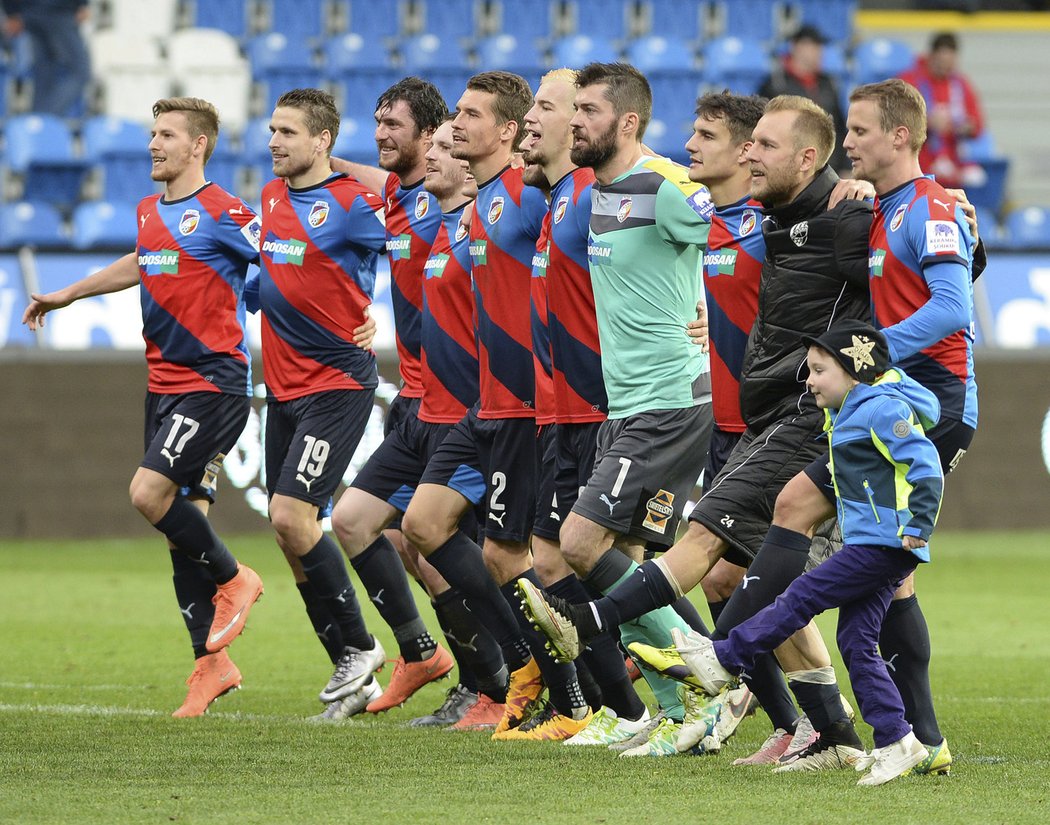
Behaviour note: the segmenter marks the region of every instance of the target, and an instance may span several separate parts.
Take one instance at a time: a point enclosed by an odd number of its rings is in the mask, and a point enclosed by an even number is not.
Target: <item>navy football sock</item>
[[[636,720],[644,713],[645,707],[634,688],[626,669],[624,655],[618,645],[618,631],[615,637],[604,630],[590,640],[581,654],[580,659],[593,678],[600,690],[602,703],[611,708],[620,719]],[[575,604],[584,604],[589,601],[587,590],[575,575],[569,575],[548,587],[548,592]],[[582,674],[584,669],[577,664],[581,687],[586,688]]]
[[[710,636],[710,632],[696,608],[687,596],[682,596],[671,604],[672,609],[695,631],[705,636]]]
[[[555,661],[546,647],[545,639],[532,625],[521,609],[521,604],[516,585],[518,577],[526,579],[538,588],[543,588],[533,568],[529,568],[516,578],[501,586],[500,590],[516,617],[520,631],[526,641],[548,689],[551,702],[562,715],[571,715],[571,711],[586,704],[580,690],[574,665]]]
[[[366,628],[354,588],[350,579],[342,553],[332,538],[323,534],[317,544],[300,558],[303,571],[315,591],[335,620],[343,639],[344,645],[361,650],[372,650],[375,645],[375,640]]]
[[[753,693],[770,719],[775,729],[793,730],[795,722],[799,715],[778,662],[772,652],[758,655],[743,680]]]
[[[915,594],[906,598],[892,601],[882,624],[879,647],[889,673],[901,695],[905,710],[905,718],[913,727],[915,735],[923,744],[938,745],[944,737],[939,728],[935,712],[929,676],[931,648],[928,626]]]
[[[333,664],[337,663],[344,651],[345,647],[341,633],[335,619],[329,611],[325,603],[318,595],[309,581],[295,583],[297,588],[304,603],[308,617],[317,636]]]
[[[664,606],[673,605],[678,599],[672,586],[656,563],[651,560],[645,562],[621,584],[593,604],[601,619],[602,628],[615,627]]]
[[[516,670],[523,666],[531,656],[529,649],[519,630],[516,617],[484,564],[481,548],[462,532],[458,531],[428,556],[427,560],[453,588],[463,594],[470,609],[484,621],[502,649],[505,662],[510,670]]]
[[[799,576],[804,572],[808,558],[811,541],[805,534],[773,525],[769,529],[765,540],[751,565],[747,569],[744,580],[736,589],[724,607],[717,623],[713,638],[724,639],[730,630],[772,603]]]
[[[453,646],[452,650],[460,667],[460,682],[477,692],[482,681],[488,680],[490,684],[499,682],[498,675],[504,667],[502,652],[499,645],[473,612],[469,609],[460,593],[454,589],[448,589],[435,598],[435,612],[448,640]]]
[[[170,554],[173,570],[173,584],[178,605],[188,631],[195,658],[200,658],[207,655],[206,644],[207,638],[214,616],[214,606],[212,600],[216,592],[216,583],[204,569],[181,552],[172,550]]]
[[[380,615],[392,630],[399,647],[400,654],[406,662],[418,662],[431,656],[436,648],[436,643],[430,635],[416,607],[401,559],[393,545],[385,536],[381,535],[370,546],[350,561]]]
[[[225,584],[237,574],[238,563],[214,531],[206,515],[186,498],[182,496],[176,496],[166,514],[153,526],[167,537],[174,547],[205,569],[216,584]]]
[[[718,601],[708,601],[709,612],[710,612],[713,624],[717,626],[720,617],[726,605],[726,600],[720,600]]]

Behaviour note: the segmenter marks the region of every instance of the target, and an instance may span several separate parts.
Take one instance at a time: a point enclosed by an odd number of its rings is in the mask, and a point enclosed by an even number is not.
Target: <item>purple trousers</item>
[[[912,729],[904,717],[904,707],[899,693],[878,650],[880,629],[893,595],[902,581],[918,564],[917,557],[904,549],[846,544],[839,551],[812,570],[796,579],[773,603],[731,630],[727,638],[713,642],[717,658],[727,670],[737,673],[750,669],[758,655],[772,651],[817,615],[829,609],[839,608],[837,642],[864,720],[873,727],[875,747],[884,747],[899,740]]]

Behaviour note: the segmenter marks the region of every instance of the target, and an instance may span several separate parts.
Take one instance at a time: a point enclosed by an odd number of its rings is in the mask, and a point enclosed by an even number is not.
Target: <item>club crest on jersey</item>
[[[564,196],[559,199],[553,214],[553,221],[555,224],[559,223],[565,216],[569,200],[568,196]]]
[[[794,244],[799,247],[803,247],[808,239],[808,222],[804,221],[793,226],[789,233],[791,239]]]
[[[187,236],[193,233],[198,227],[200,219],[200,211],[193,209],[186,209],[180,219],[179,230],[183,236]]]
[[[748,208],[742,215],[739,228],[739,233],[740,237],[744,237],[748,235],[754,230],[757,225],[757,213],[753,210]]]
[[[414,212],[416,219],[421,219],[425,217],[429,210],[429,195],[425,192],[419,192],[417,194]]]
[[[311,227],[317,228],[323,225],[326,221],[328,217],[330,209],[329,203],[322,200],[317,200],[312,206],[308,217],[308,221]]]
[[[464,224],[460,223],[457,227],[454,238],[454,242],[458,243],[465,239],[468,233],[468,228]]]
[[[630,215],[632,208],[632,200],[630,196],[626,196],[621,199],[616,216],[619,223],[622,223],[626,221]]]
[[[660,534],[664,534],[674,513],[673,506],[675,495],[661,488],[646,504],[646,515],[643,521],[643,527]]]
[[[893,215],[889,225],[890,231],[896,231],[902,224],[906,213],[908,209],[908,204],[902,204],[897,209]]]
[[[490,225],[498,222],[503,212],[504,204],[504,200],[503,196],[495,196],[491,202],[487,216],[487,220]]]

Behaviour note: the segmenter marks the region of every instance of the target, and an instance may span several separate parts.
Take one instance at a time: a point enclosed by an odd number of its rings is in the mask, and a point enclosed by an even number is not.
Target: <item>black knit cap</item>
[[[802,340],[808,346],[815,346],[825,351],[839,362],[850,375],[862,383],[871,384],[890,367],[888,344],[884,335],[869,324],[855,320],[847,320],[837,324],[818,337],[803,336]]]

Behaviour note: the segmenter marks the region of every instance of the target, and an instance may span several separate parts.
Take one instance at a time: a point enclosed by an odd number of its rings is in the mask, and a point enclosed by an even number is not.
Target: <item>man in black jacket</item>
[[[759,292],[758,315],[747,345],[741,377],[741,409],[747,429],[719,475],[705,486],[707,491],[691,514],[687,533],[664,556],[645,564],[610,595],[581,608],[547,597],[549,622],[536,618],[558,648],[573,648],[602,627],[616,625],[673,602],[695,586],[721,556],[747,567],[767,539],[777,493],[795,474],[828,449],[822,432],[823,416],[806,390],[804,335],[822,335],[833,323],[846,319],[869,320],[868,233],[871,222],[871,204],[849,199],[827,209],[839,176],[827,165],[836,138],[831,117],[808,98],[784,96],[771,100],[755,130],[749,154],[752,195],[764,204],[762,230],[767,245]],[[797,673],[790,661],[784,665],[801,706],[821,736],[823,750],[815,759],[799,759],[782,769],[805,770],[844,765],[862,746],[843,710],[831,668]],[[715,636],[721,636],[748,616],[749,600],[738,599],[739,594],[762,589],[761,577],[751,571],[719,617]],[[768,554],[771,558],[804,565],[809,552]],[[813,626],[797,642],[805,650],[809,633],[823,647]]]
[[[758,94],[769,99],[781,95],[798,95],[813,100],[832,116],[835,125],[836,141],[830,161],[832,167],[845,174],[851,167],[842,145],[846,130],[841,91],[835,78],[822,70],[824,50],[828,40],[817,27],[807,24],[798,28],[789,40],[789,50],[778,65],[767,77],[760,88]]]

